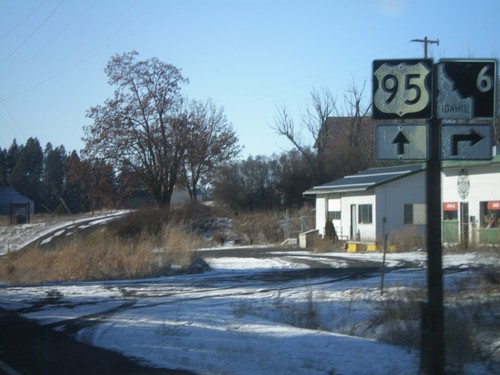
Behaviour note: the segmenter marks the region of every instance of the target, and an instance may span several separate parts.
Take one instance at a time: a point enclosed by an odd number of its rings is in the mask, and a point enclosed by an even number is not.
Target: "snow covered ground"
[[[385,275],[384,294],[380,293],[381,276],[379,272],[366,273],[357,277],[341,272],[315,277],[300,277],[300,271],[308,268],[310,263],[322,264],[329,269],[338,270],[358,262],[382,262],[381,253],[350,254],[344,253],[313,254],[307,251],[274,250],[268,252],[265,257],[236,257],[229,248],[226,257],[219,248],[215,257],[214,249],[206,249],[201,252],[213,269],[203,274],[176,276],[150,279],[18,286],[0,285],[0,307],[18,312],[25,317],[76,336],[79,340],[116,351],[158,367],[190,370],[199,374],[346,374],[418,374],[420,354],[418,350],[387,344],[376,340],[380,326],[373,325],[373,317],[380,313],[383,302],[396,299],[404,301],[416,291],[426,287],[425,252],[387,254],[387,265],[392,270]],[[450,288],[473,274],[473,269],[484,266],[498,266],[498,256],[472,253],[445,256],[443,262],[446,269],[454,271],[445,273],[445,287]],[[463,364],[462,371],[467,374],[483,374],[496,373],[489,362]],[[47,229],[26,226],[22,239],[37,236]],[[15,238],[1,233],[4,245],[0,252],[5,252],[5,241],[15,242]],[[494,343],[498,355],[500,348],[500,337]],[[408,268],[396,268],[409,263],[414,266]]]
[[[127,211],[115,211],[106,213],[98,213],[93,216],[87,216],[77,219],[61,219],[52,221],[48,220],[19,225],[0,225],[0,256],[12,251],[16,251],[25,247],[35,240],[60,229],[60,231],[55,233],[53,237],[69,233],[73,230],[82,229],[87,226],[102,224],[118,216],[122,215]],[[50,241],[51,237],[46,240]]]

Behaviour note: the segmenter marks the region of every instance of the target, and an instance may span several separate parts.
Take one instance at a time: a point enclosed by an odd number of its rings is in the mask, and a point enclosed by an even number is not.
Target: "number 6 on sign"
[[[377,60],[373,62],[373,116],[375,119],[412,118],[418,118],[427,119],[431,117],[432,113],[432,95],[431,91],[432,73],[432,60]]]
[[[488,71],[489,65],[485,65],[480,71],[477,78],[476,83],[476,84],[478,91],[483,93],[487,92],[493,88],[493,78],[485,73]]]

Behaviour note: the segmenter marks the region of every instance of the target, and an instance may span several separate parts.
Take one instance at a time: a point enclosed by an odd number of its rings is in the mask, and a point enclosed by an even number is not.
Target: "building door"
[[[350,235],[350,240],[357,240],[357,211],[356,206],[357,205],[353,204],[351,206],[351,216]]]
[[[461,241],[460,241],[462,246],[467,249],[469,246],[469,211],[468,202],[461,202],[460,205],[460,231]]]

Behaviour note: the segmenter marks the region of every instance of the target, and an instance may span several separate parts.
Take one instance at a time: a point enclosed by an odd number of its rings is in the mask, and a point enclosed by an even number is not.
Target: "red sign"
[[[490,210],[500,210],[500,201],[489,201],[487,204],[487,209]]]
[[[458,203],[456,202],[444,202],[443,205],[443,211],[458,211]]]

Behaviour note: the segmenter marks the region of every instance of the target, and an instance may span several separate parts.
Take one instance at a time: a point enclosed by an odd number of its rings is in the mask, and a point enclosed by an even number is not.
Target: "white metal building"
[[[403,231],[417,237],[424,237],[426,232],[425,163],[401,166],[369,169],[323,185],[317,186],[305,192],[303,196],[315,198],[316,207],[316,229],[323,235],[326,221],[331,220],[340,239],[359,241],[382,242],[386,233],[389,237]],[[500,156],[495,156],[492,161],[472,162],[444,162],[441,175],[442,183],[442,198],[443,242],[448,243],[461,243],[465,245],[477,242],[500,245]]]
[[[305,192],[303,195],[315,197],[316,205],[316,229],[323,235],[326,220],[332,220],[337,234],[342,239],[362,241],[382,241],[385,233],[401,230],[406,225],[413,225],[417,234],[423,235],[425,231],[425,205],[425,176],[423,164],[369,169],[320,186],[315,187]]]
[[[443,241],[449,243],[460,243],[466,246],[470,243],[500,244],[500,155],[496,155],[491,161],[475,162],[444,162],[442,170],[442,192],[443,205],[442,209],[443,225]]]

